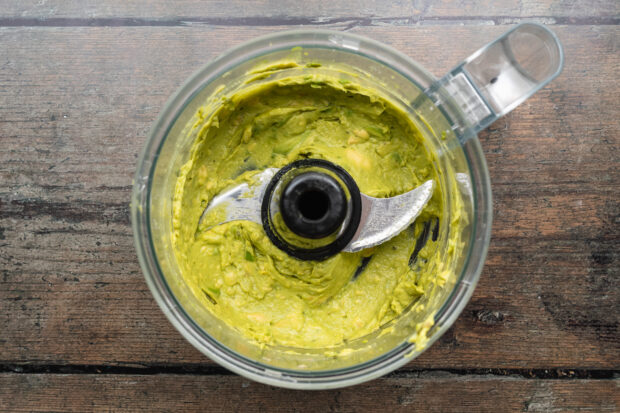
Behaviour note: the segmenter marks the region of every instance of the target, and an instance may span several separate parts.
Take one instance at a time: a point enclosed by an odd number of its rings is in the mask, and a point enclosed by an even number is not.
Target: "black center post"
[[[270,240],[279,248],[295,258],[306,260],[323,260],[343,250],[355,235],[361,218],[361,195],[353,178],[342,168],[328,161],[320,159],[302,159],[289,164],[278,171],[266,187],[261,210],[263,227]],[[310,240],[316,240],[315,247],[309,247],[313,243],[304,242],[289,236],[286,231],[280,231],[274,221],[278,210],[286,227],[297,236]]]
[[[347,210],[347,202],[343,187],[332,177],[323,173],[310,171],[298,175],[291,180],[284,189],[280,201],[280,207],[283,220],[292,231],[303,237],[315,239],[323,238],[335,232],[341,225],[345,218]]]

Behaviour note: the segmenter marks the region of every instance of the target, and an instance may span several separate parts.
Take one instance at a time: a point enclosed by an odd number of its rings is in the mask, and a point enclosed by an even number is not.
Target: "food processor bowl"
[[[408,57],[388,46],[353,34],[319,30],[302,30],[277,33],[253,40],[229,51],[195,73],[170,99],[153,125],[138,164],[131,203],[131,213],[136,249],[148,286],[165,315],[187,340],[208,357],[232,371],[262,383],[297,389],[322,389],[348,386],[378,377],[394,370],[418,356],[449,328],[461,312],[471,296],[480,275],[489,245],[492,216],[491,191],[488,171],[476,132],[502,113],[500,107],[480,93],[486,112],[463,98],[470,90],[464,89],[462,80],[452,80],[464,72],[473,87],[487,80],[472,76],[472,65],[460,67],[439,81]],[[398,317],[371,334],[335,347],[317,349],[297,348],[262,344],[252,341],[211,313],[194,295],[181,274],[172,243],[172,201],[179,170],[187,161],[197,132],[193,127],[198,109],[204,117],[216,110],[222,98],[251,85],[275,81],[279,78],[304,75],[322,73],[370,87],[405,112],[423,135],[427,152],[432,153],[444,202],[443,220],[439,224],[438,249],[447,259],[433,268],[438,282],[430,284],[425,294]],[[273,62],[292,62],[275,66]],[[537,30],[542,26],[531,25]]]

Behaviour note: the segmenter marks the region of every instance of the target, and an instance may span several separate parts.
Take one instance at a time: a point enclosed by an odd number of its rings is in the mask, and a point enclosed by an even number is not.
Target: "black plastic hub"
[[[278,171],[266,187],[261,209],[263,227],[267,235],[276,246],[293,257],[304,260],[323,260],[343,250],[355,235],[361,219],[361,194],[353,178],[342,168],[328,161],[320,159],[304,159],[290,163]],[[311,248],[299,245],[284,234],[280,234],[272,221],[271,205],[272,201],[277,203],[284,223],[292,232],[303,238],[317,240],[320,246]],[[286,183],[279,198],[276,188],[281,181]],[[288,182],[286,178],[289,173],[296,174]],[[323,239],[326,243],[320,244]]]
[[[329,175],[317,172],[305,172],[293,178],[284,189],[280,199],[280,207],[283,220],[290,229],[299,236],[315,239],[322,238],[332,234],[340,227],[344,220],[347,212],[346,197],[343,189],[335,179]]]

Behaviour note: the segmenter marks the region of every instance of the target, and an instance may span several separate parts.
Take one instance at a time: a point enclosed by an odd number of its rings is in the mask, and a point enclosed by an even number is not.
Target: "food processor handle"
[[[457,127],[468,128],[476,133],[490,125],[494,121],[509,112],[557,76],[562,70],[564,57],[561,45],[556,35],[543,25],[531,23],[524,23],[517,26],[470,56],[432,86],[426,93],[449,112],[457,111]],[[464,133],[459,133],[464,140],[476,135]]]

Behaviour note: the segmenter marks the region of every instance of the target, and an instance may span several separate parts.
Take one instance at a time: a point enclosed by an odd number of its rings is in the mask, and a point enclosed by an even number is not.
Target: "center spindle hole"
[[[307,190],[299,196],[297,204],[299,211],[303,217],[309,220],[316,221],[322,219],[327,214],[330,207],[330,202],[326,193],[316,190]]]

